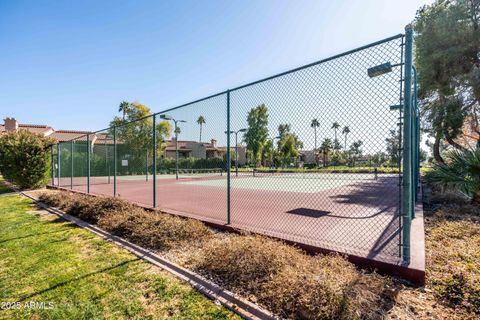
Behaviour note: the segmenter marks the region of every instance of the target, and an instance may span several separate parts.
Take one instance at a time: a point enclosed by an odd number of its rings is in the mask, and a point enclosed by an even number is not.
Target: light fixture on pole
[[[236,172],[236,176],[238,176],[238,133],[242,132],[246,132],[246,130],[247,129],[243,128],[236,131],[225,131],[225,134],[235,134],[235,162]],[[230,168],[227,169],[230,170]]]
[[[175,160],[176,158],[175,165],[175,170],[176,180],[178,180],[178,169],[179,171],[178,164],[178,128],[177,123],[186,123],[186,121],[184,120],[179,120],[175,119],[171,116],[163,114],[159,116],[161,117],[160,118],[165,120],[169,120],[174,122],[175,142],[175,149],[176,155]]]

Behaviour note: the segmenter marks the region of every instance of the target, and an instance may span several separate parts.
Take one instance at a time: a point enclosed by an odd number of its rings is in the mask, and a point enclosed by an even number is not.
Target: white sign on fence
[[[124,166],[128,166],[128,160],[122,160],[121,165]]]

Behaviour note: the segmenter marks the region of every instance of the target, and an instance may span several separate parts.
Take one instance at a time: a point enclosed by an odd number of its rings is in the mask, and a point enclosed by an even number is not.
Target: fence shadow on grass
[[[39,236],[49,234],[61,233],[62,232],[68,231],[68,229],[63,229],[65,230],[60,230],[49,232],[45,232],[30,234],[13,238],[8,239],[0,240],[0,244],[1,244],[13,241],[26,239],[27,238]]]
[[[58,288],[72,283],[101,273],[105,273],[112,270],[126,265],[133,262],[141,260],[139,257],[134,259],[126,260],[112,266],[108,267],[92,272],[76,277],[66,281],[61,282],[52,286],[48,288],[31,293],[20,298],[18,301],[22,302],[35,296],[37,296]]]

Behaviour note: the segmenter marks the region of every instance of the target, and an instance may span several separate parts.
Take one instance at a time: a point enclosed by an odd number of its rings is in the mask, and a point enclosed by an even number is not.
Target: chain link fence
[[[52,147],[52,185],[89,193],[120,197],[139,204],[171,213],[268,235],[299,243],[373,259],[409,261],[409,226],[413,213],[413,202],[408,200],[416,197],[418,174],[419,123],[415,96],[412,92],[411,35],[409,30],[406,36],[399,35],[299,68],[140,119],[77,138]]]

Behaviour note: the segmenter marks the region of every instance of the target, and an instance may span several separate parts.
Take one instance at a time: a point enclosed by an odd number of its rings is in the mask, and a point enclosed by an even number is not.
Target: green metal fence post
[[[153,126],[152,130],[153,144],[153,170],[152,174],[153,186],[153,206],[155,209],[157,205],[156,200],[156,151],[157,147],[156,142],[157,137],[156,136],[156,117],[157,116],[153,115]]]
[[[87,193],[90,193],[90,179],[91,161],[91,157],[90,152],[91,154],[90,145],[90,136],[91,135],[87,134]]]
[[[146,180],[148,183],[148,148],[146,148],[145,156],[146,156],[145,162],[146,176]]]
[[[74,149],[73,140],[71,140],[70,150],[71,164],[71,175],[70,188],[73,189],[73,174],[74,166],[73,155]]]
[[[418,201],[420,182],[420,112],[418,108],[417,95],[417,69],[413,66],[414,83],[413,100],[412,104],[415,110],[415,129],[414,127],[415,135],[415,149],[414,147],[415,153],[415,181],[414,185],[415,187],[414,191],[415,197],[415,201]],[[414,218],[414,211],[413,216]]]
[[[60,143],[58,143],[57,146],[57,165],[58,169],[57,176],[57,186],[60,187],[60,181],[61,173],[60,168],[61,170],[60,155]]]
[[[113,168],[114,172],[114,189],[113,187],[114,193],[114,197],[116,197],[117,193],[117,171],[117,149],[116,132],[116,128],[114,125],[113,129],[113,133],[114,137],[113,136],[114,142],[114,164]]]
[[[228,90],[227,93],[227,133],[228,131],[227,138],[227,161],[226,165],[227,173],[227,224],[231,224],[231,174],[230,170],[231,166],[231,161],[230,138],[230,90]]]
[[[406,33],[405,54],[405,68],[404,91],[404,128],[403,165],[403,188],[402,186],[403,204],[402,208],[403,210],[403,260],[406,264],[410,262],[410,233],[413,204],[412,183],[413,182],[412,167],[413,162],[412,155],[412,100],[411,96],[412,86],[412,60],[413,38],[413,31],[411,25],[407,25],[405,29]]]
[[[51,148],[51,172],[52,182],[52,186],[55,186],[55,178],[54,157],[54,146],[52,143]]]

